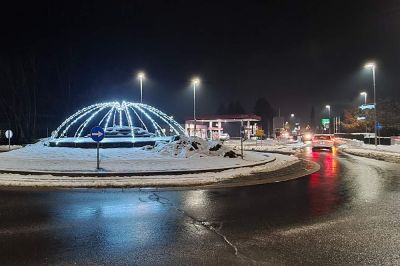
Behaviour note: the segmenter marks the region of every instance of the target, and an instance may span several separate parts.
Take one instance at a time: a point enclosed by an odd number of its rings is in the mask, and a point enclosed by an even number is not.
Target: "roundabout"
[[[180,187],[209,186],[218,187],[251,185],[283,181],[300,177],[314,172],[319,169],[316,165],[306,166],[303,161],[293,156],[255,152],[244,152],[244,159],[238,157],[234,158],[224,157],[228,149],[223,146],[217,151],[210,151],[213,146],[206,141],[198,139],[182,138],[181,140],[153,147],[101,149],[101,169],[96,170],[95,150],[91,149],[56,147],[50,147],[46,145],[48,140],[44,140],[17,150],[6,152],[0,154],[0,186],[37,187],[74,187],[78,188],[137,187]],[[192,151],[194,142],[199,149]]]
[[[282,181],[303,176],[318,170],[316,165],[308,166],[297,157],[275,154],[246,151],[243,157],[239,156],[240,152],[237,148],[228,147],[219,141],[205,140],[195,136],[189,137],[181,126],[170,116],[150,105],[122,101],[124,102],[110,102],[95,104],[81,109],[70,116],[53,132],[51,137],[16,150],[0,153],[0,186],[48,187],[146,187],[229,186],[246,185]],[[99,140],[92,137],[94,128],[96,134],[101,134]],[[285,170],[292,169],[290,173]],[[283,171],[284,175],[278,174]]]

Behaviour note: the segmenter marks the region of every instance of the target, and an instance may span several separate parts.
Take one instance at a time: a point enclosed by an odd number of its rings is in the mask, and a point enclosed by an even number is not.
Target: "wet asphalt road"
[[[400,265],[400,165],[334,153],[306,151],[301,155],[322,164],[321,170],[317,173],[293,181],[249,187],[203,190],[160,191],[140,190],[75,190],[41,191],[4,189],[0,191],[0,265],[45,264],[184,265],[194,264],[231,265],[267,264],[282,265],[352,265],[373,264]]]

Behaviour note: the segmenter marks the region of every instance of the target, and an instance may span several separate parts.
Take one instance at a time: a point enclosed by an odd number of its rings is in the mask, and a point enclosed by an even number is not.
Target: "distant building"
[[[274,132],[276,128],[277,129],[284,128],[285,120],[284,122],[284,117],[273,117],[273,128]]]

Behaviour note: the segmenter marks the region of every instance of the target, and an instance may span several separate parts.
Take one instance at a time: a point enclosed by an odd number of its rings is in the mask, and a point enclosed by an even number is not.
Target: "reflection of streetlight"
[[[331,106],[329,105],[324,106],[328,109],[329,117],[329,128],[328,126],[329,130],[329,134],[331,134],[331,120],[330,122],[331,118]]]
[[[376,94],[376,89],[375,72],[376,65],[374,62],[370,62],[366,64],[365,64],[364,68],[371,69],[372,71],[373,82],[374,98],[374,115],[375,121],[374,125],[375,131],[375,146],[377,146],[377,111]]]
[[[367,103],[367,93],[365,92],[361,92],[360,95],[365,97],[364,98],[365,106]]]
[[[193,91],[193,111],[194,127],[194,134],[196,137],[196,86],[199,85],[200,81],[200,79],[196,77],[192,79]]]
[[[143,96],[143,81],[145,77],[145,76],[144,72],[139,72],[137,76],[139,80],[140,84],[140,101],[142,104]]]

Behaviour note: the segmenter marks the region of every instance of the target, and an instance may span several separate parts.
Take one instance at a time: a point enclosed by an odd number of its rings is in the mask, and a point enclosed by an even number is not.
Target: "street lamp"
[[[139,78],[140,86],[140,101],[142,104],[143,96],[143,81],[145,77],[145,76],[144,72],[139,72],[137,76],[138,80]]]
[[[367,103],[367,93],[365,92],[361,92],[360,95],[363,96],[364,96],[364,102],[366,106]]]
[[[196,77],[192,79],[193,91],[193,112],[194,128],[194,136],[196,136],[196,86],[198,86],[200,82],[200,79]]]
[[[366,106],[367,102],[367,92],[361,92],[360,95],[363,96],[364,96],[364,103]],[[366,131],[365,129],[367,135],[368,130],[367,129],[367,122],[365,128],[366,126]]]
[[[291,118],[295,118],[293,117],[295,116],[292,112],[291,117]]]
[[[329,134],[331,134],[331,120],[330,122],[331,118],[331,106],[329,105],[324,106],[326,107],[327,110],[328,108],[329,118]]]
[[[377,112],[376,95],[376,86],[375,73],[376,65],[374,62],[370,62],[366,64],[365,64],[364,68],[373,70],[372,71],[373,82],[374,98],[374,117],[375,123],[374,121],[375,135],[375,146],[377,146]]]

